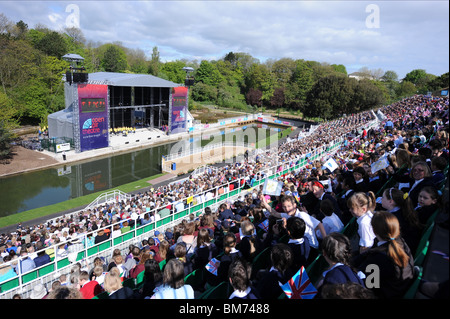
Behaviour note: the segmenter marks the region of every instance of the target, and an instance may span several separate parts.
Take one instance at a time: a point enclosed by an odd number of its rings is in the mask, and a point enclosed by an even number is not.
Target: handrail
[[[100,195],[85,208],[85,210],[88,210],[107,202],[116,201],[120,201],[124,199],[129,201],[132,197],[128,194],[118,189],[114,189],[114,190],[104,193]]]

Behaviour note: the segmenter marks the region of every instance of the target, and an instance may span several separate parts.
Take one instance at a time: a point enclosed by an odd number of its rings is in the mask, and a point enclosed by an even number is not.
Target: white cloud
[[[95,42],[110,42],[119,41],[129,48],[140,48],[150,55],[152,46],[158,46],[163,60],[187,58],[199,60],[222,57],[227,51],[246,52],[263,61],[268,58],[276,59],[287,57],[348,65],[348,69],[353,65],[363,65],[373,69],[395,70],[400,77],[415,68],[424,68],[429,72],[439,75],[448,71],[449,49],[449,1],[309,1],[208,1],[43,1],[2,1],[2,12],[13,21],[22,20],[30,26],[40,23],[57,30],[63,27],[68,14],[64,9],[70,4],[76,4],[80,10],[80,26],[86,38]],[[379,7],[380,28],[367,28],[366,21],[369,14],[365,8],[372,3]]]

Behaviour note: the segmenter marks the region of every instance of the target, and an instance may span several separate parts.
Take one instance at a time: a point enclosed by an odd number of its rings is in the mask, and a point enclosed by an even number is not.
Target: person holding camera
[[[269,213],[273,216],[280,219],[284,218],[287,220],[292,217],[298,217],[304,220],[306,227],[305,232],[305,236],[309,241],[311,247],[318,249],[319,243],[315,233],[317,229],[322,235],[324,237],[326,236],[326,232],[322,223],[314,217],[309,215],[306,211],[304,207],[297,208],[297,204],[293,196],[284,196],[281,200],[282,208],[284,212],[282,213],[278,212],[271,207],[270,206],[263,195],[260,195],[260,199],[262,204]]]

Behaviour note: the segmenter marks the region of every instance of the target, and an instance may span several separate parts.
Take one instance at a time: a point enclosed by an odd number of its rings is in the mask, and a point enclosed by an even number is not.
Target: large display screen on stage
[[[84,151],[106,147],[108,147],[108,113],[107,96],[108,92],[107,85],[87,84],[79,84],[78,87],[79,112],[80,128],[80,151]]]
[[[172,89],[172,102],[171,115],[170,132],[175,133],[186,132],[186,127],[187,99],[188,89],[185,87],[176,87]]]
[[[83,98],[82,100],[81,98],[81,103],[82,113],[97,112],[104,112],[106,108],[106,104],[105,99],[101,98]]]

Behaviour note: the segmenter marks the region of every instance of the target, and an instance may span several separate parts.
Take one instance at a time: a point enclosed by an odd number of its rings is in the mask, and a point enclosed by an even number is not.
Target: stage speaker
[[[192,78],[186,78],[185,81],[185,86],[189,87],[194,85],[194,79]]]
[[[72,73],[69,71],[67,71],[66,74],[66,83],[67,81],[70,85],[72,82]]]
[[[83,83],[88,82],[88,73],[73,73],[73,82],[76,83]]]

